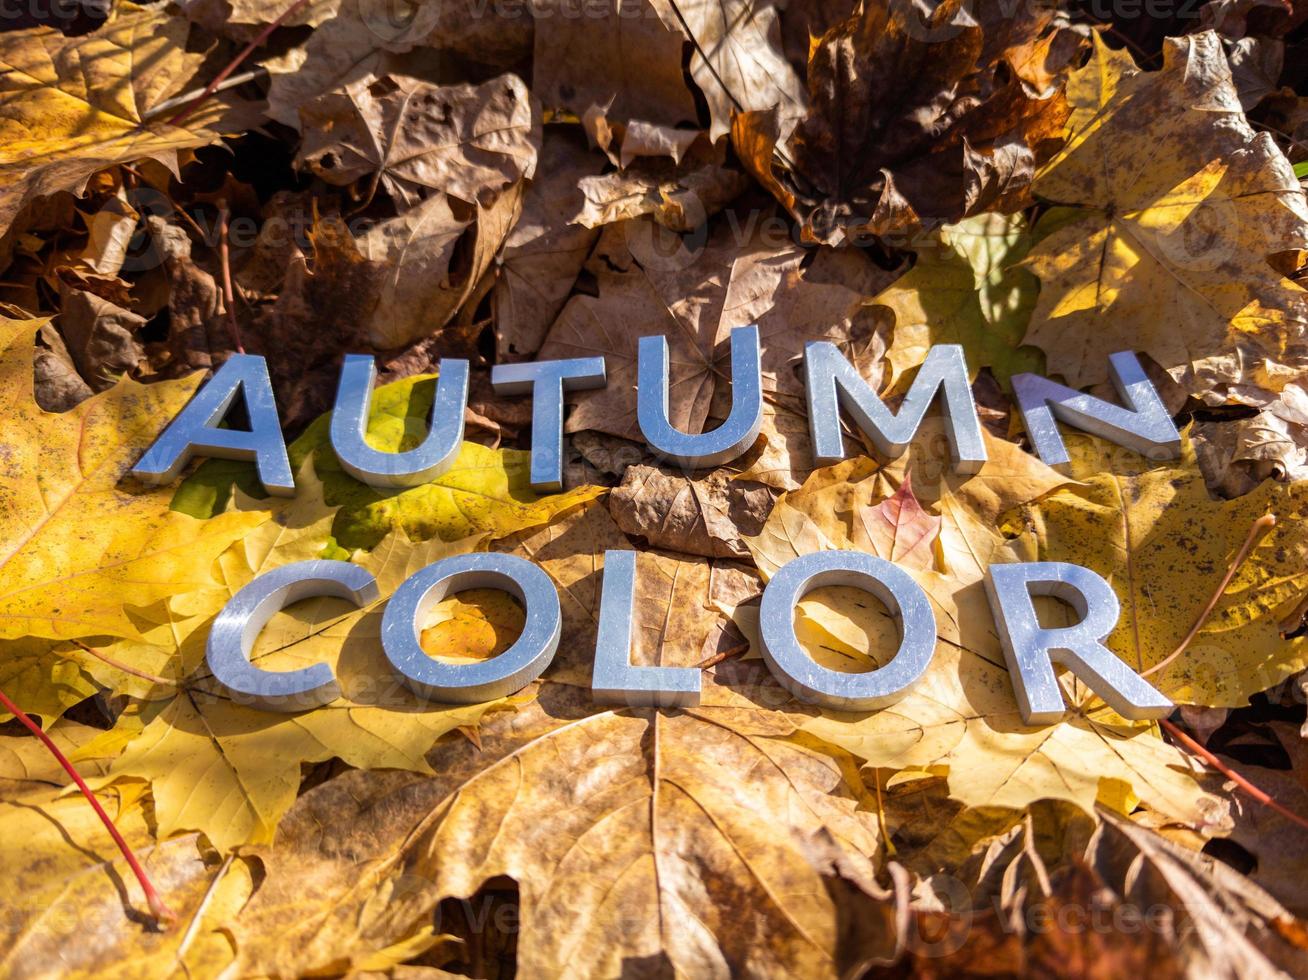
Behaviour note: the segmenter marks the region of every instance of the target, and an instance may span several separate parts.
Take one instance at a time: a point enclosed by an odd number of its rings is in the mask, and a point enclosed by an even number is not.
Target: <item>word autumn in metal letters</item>
[[[904,569],[871,554],[841,549],[798,556],[773,575],[760,601],[762,655],[779,683],[801,700],[835,709],[868,710],[894,703],[924,675],[936,647],[936,621],[926,593]],[[435,701],[473,703],[512,694],[539,676],[550,663],[560,642],[562,617],[557,589],[542,568],[511,554],[476,553],[444,558],[410,576],[390,597],[383,616],[381,641],[386,657],[406,687]],[[1102,644],[1119,620],[1119,602],[1107,581],[1086,568],[1063,562],[994,564],[984,581],[1021,712],[1028,724],[1053,724],[1066,710],[1052,664],[1067,667],[1120,715],[1135,719],[1165,717],[1172,703]],[[842,410],[886,457],[902,455],[939,394],[954,467],[973,473],[986,462],[986,449],[961,346],[933,346],[896,412],[889,408],[834,345],[815,341],[804,348],[803,369],[814,455],[819,466],[843,459]],[[238,700],[270,710],[296,711],[328,703],[340,694],[330,666],[322,663],[294,671],[270,672],[251,663],[251,650],[263,626],[286,605],[313,596],[338,596],[362,605],[379,598],[372,573],[348,561],[309,560],[267,571],[240,590],[215,619],[206,646],[212,675]],[[266,490],[292,496],[295,488],[265,360],[241,353],[229,359],[165,430],[132,471],[149,482],[170,482],[195,454],[253,461]],[[1178,456],[1181,437],[1133,352],[1112,354],[1109,367],[1121,406],[1028,373],[1011,379],[1016,399],[1034,450],[1050,466],[1069,462],[1057,420],[1156,458]],[[470,372],[467,360],[442,359],[427,437],[405,452],[381,452],[367,445],[365,431],[375,374],[372,357],[348,354],[341,370],[329,438],[345,471],[380,489],[412,486],[435,479],[452,465],[462,442]],[[731,331],[732,404],[726,421],[706,433],[683,433],[669,422],[669,356],[662,335],[639,339],[636,417],[652,453],[688,468],[717,466],[735,459],[753,445],[764,420],[759,329],[751,324]],[[605,554],[592,687],[596,701],[631,705],[692,706],[700,700],[700,671],[694,667],[636,666],[629,662],[637,553],[615,549]],[[898,622],[902,643],[889,663],[866,673],[842,673],[821,666],[808,655],[794,633],[794,605],[813,589],[834,585],[858,587],[878,597]],[[564,392],[606,385],[602,356],[494,366],[491,380],[496,393],[532,397],[531,484],[542,491],[561,488]],[[522,633],[503,654],[476,664],[442,662],[421,649],[417,626],[426,610],[453,592],[475,588],[504,589],[526,609]],[[1068,603],[1081,618],[1071,627],[1043,628],[1033,598],[1049,595]],[[251,424],[247,431],[219,427],[239,393]]]

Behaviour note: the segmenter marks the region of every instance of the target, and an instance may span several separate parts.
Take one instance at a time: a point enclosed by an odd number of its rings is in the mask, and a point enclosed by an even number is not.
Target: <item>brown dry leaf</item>
[[[538,352],[547,332],[563,307],[600,232],[571,221],[585,201],[579,185],[583,178],[596,175],[604,164],[600,156],[587,152],[580,134],[569,128],[546,127],[536,174],[524,193],[521,214],[504,241],[493,297],[497,352],[502,362],[526,359]]]
[[[300,108],[305,137],[298,159],[326,182],[344,186],[369,177],[374,189],[379,181],[402,210],[415,207],[431,189],[442,192],[472,205],[490,206],[498,194],[534,174],[541,136],[540,109],[518,76],[505,74],[479,85],[464,84],[441,86],[401,75],[370,76],[348,84],[340,91],[325,94]]]
[[[634,120],[669,126],[696,122],[695,100],[685,82],[682,67],[683,37],[674,15],[658,0],[604,0],[586,5],[583,16],[564,0],[535,0],[531,7],[535,20],[533,68],[533,90],[544,106],[569,110],[579,118],[593,106],[602,106],[610,117],[624,123]]]
[[[1308,859],[1308,836],[1303,827],[1272,808],[1240,793],[1233,811],[1235,825],[1230,838],[1248,851],[1256,864],[1247,873],[1250,880],[1273,895],[1291,911],[1301,917],[1308,915],[1308,904],[1302,887]],[[1267,724],[1257,724],[1244,736],[1224,741],[1219,750],[1223,762],[1292,813],[1300,815],[1308,814],[1307,743],[1295,725],[1273,721]]]
[[[301,105],[371,76],[382,76],[391,71],[435,79],[441,75],[442,60],[449,55],[500,70],[510,69],[531,55],[532,21],[529,4],[484,3],[480,0],[385,0],[315,0],[289,22],[305,22],[317,27],[301,48],[292,48],[282,57],[264,59],[264,66],[273,75],[268,95],[270,117],[299,130]],[[231,22],[218,15],[202,20],[210,26],[226,25],[226,33],[237,33],[245,23],[265,23],[272,19],[269,6],[256,0],[236,0]],[[227,0],[203,0],[203,4],[223,3]]]
[[[142,361],[144,353],[138,334],[146,322],[145,318],[89,292],[64,287],[61,297],[61,311],[57,321],[62,336],[78,372],[95,391],[102,391],[113,385],[116,376],[130,375]]]
[[[772,495],[765,487],[742,480],[732,480],[726,471],[718,470],[699,478],[693,478],[648,465],[633,465],[626,468],[622,484],[609,493],[609,509],[616,523],[627,534],[643,537],[653,547],[713,558],[749,558],[740,536],[758,534],[772,503]]]
[[[623,163],[621,170],[585,178],[579,183],[585,203],[572,220],[588,228],[598,228],[614,222],[650,215],[660,224],[677,232],[692,232],[748,188],[748,180],[742,172],[725,164],[726,148],[722,143],[698,152],[693,151],[680,160],[649,152]],[[625,157],[632,141],[628,139],[622,144]],[[680,147],[660,147],[677,153]]]
[[[429,918],[441,898],[472,899],[486,882],[506,875],[518,885],[521,920],[515,965],[528,974],[611,974],[634,962],[695,976],[717,971],[764,974],[797,969],[812,976],[828,973],[836,942],[832,901],[805,855],[808,837],[828,827],[849,861],[869,873],[879,850],[874,811],[846,755],[776,738],[788,728],[771,712],[754,708],[701,708],[679,713],[595,709],[582,689],[547,682],[534,703],[483,725],[480,750],[463,739],[446,739],[430,755],[436,777],[421,780],[376,774],[366,782],[349,773],[305,795],[285,821],[277,845],[260,853],[270,876],[233,925],[244,970],[277,973],[337,963],[353,949],[383,946]],[[376,888],[390,896],[385,904],[368,900]]]
[[[924,18],[914,5],[868,0],[814,43],[808,61],[809,110],[790,137],[776,112],[743,113],[735,122],[732,139],[745,166],[800,220],[806,241],[849,244],[870,235],[905,235],[920,226],[958,220],[981,211],[1021,206],[1044,140],[1058,136],[1067,110],[1059,91],[1035,91],[1011,68],[1028,63],[1032,45],[1043,44],[1062,59],[1054,74],[1076,54],[1076,45],[1057,41],[1067,30],[1050,8],[1024,8],[1015,14],[998,1],[964,5],[960,0],[944,0]]]
[[[396,349],[439,330],[454,317],[488,270],[514,224],[521,205],[520,183],[495,196],[488,207],[469,207],[454,197],[438,194],[427,198],[400,216],[375,225],[354,241],[373,279],[376,301],[363,322],[368,343],[376,349]],[[462,242],[463,255],[457,254]]]
[[[0,214],[0,237],[7,233],[18,212],[38,198],[64,191],[79,195],[96,170],[151,157],[175,169],[177,151],[215,142],[225,128],[240,128],[255,117],[245,108],[237,110],[220,99],[211,99],[179,127],[165,121],[178,110],[151,113],[153,108],[202,81],[196,77],[204,56],[187,51],[188,24],[159,5],[143,7],[125,1],[115,4],[107,22],[93,34],[67,38],[56,29],[43,27],[0,34]]]
[[[1308,428],[1271,411],[1264,411],[1251,418],[1220,422],[1196,422],[1191,430],[1197,460],[1209,488],[1228,498],[1241,496],[1254,490],[1268,477],[1284,483],[1308,479]]]
[[[575,395],[577,408],[567,422],[568,432],[593,429],[638,441],[635,389],[638,337],[662,333],[669,343],[671,423],[684,431],[699,432],[719,407],[725,416],[731,327],[757,322],[761,334],[765,390],[800,394],[799,360],[805,340],[825,339],[838,343],[862,366],[876,347],[873,329],[860,315],[860,296],[846,287],[805,283],[801,267],[803,251],[754,225],[741,236],[722,226],[705,241],[677,239],[671,256],[657,250],[658,225],[644,219],[619,225],[602,236],[590,264],[599,283],[599,296],[574,296],[561,313],[539,354],[543,358],[576,357],[602,353],[607,359],[608,387]]]
[[[1308,212],[1292,169],[1267,133],[1256,134],[1244,118],[1219,37],[1210,32],[1167,42],[1160,72],[1138,72],[1103,51],[1077,75],[1070,96],[1078,103],[1068,144],[1035,180],[1034,193],[1061,205],[1046,217],[1056,228],[1032,248],[1028,263],[1043,283],[1025,341],[1045,350],[1050,370],[1078,388],[1106,381],[1109,354],[1129,348],[1149,355],[1189,394],[1214,404],[1278,391],[1308,368],[1308,346],[1302,338],[1308,318],[1308,295],[1269,264],[1271,254],[1308,245]]]
[[[803,113],[807,103],[802,82],[781,51],[778,12],[783,5],[767,0],[654,0],[665,22],[670,22],[667,10],[690,36],[692,51],[690,73],[708,103],[711,121],[710,138],[714,141],[730,132],[733,115],[742,112],[773,110],[785,133]]]

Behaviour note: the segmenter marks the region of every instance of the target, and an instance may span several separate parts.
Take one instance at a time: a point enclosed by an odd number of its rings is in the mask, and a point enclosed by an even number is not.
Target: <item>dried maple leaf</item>
[[[710,138],[715,141],[730,131],[732,119],[736,113],[771,109],[786,132],[805,109],[806,100],[802,82],[782,53],[777,11],[784,5],[767,0],[653,0],[665,21],[669,20],[667,9],[691,39],[692,53],[689,71],[707,101],[711,117]]]
[[[298,159],[330,184],[349,185],[367,176],[384,186],[401,209],[416,207],[427,191],[438,190],[467,203],[489,207],[501,192],[534,174],[541,135],[540,109],[518,76],[505,74],[479,85],[466,84],[442,86],[401,75],[368,76],[345,86],[342,91],[325,94],[300,108],[305,135]]]
[[[1076,55],[1076,44],[1058,40],[1069,31],[1051,8],[1024,8],[1015,14],[998,0],[976,4],[944,0],[922,15],[915,5],[867,0],[813,43],[808,62],[809,109],[790,137],[776,112],[743,112],[733,123],[733,141],[745,166],[800,220],[806,240],[842,245],[872,235],[903,235],[919,227],[1023,203],[1044,140],[1058,136],[1067,110],[1058,91],[1045,92],[1049,80]],[[1058,54],[1053,66],[1036,73],[1030,60],[1033,46]]]
[[[959,493],[944,492],[939,501],[939,558],[929,566],[913,561],[907,566],[929,597],[935,610],[939,639],[933,660],[921,682],[892,707],[865,713],[820,712],[803,724],[803,730],[853,753],[874,768],[945,768],[951,797],[967,805],[1021,809],[1040,799],[1064,799],[1090,812],[1098,801],[1128,812],[1138,797],[1181,820],[1209,826],[1218,822],[1220,807],[1184,768],[1184,755],[1167,743],[1149,726],[1129,723],[1093,704],[1083,683],[1065,673],[1064,686],[1077,709],[1060,725],[1030,728],[1022,723],[983,587],[984,570],[993,562],[1013,560],[1005,541],[966,498],[986,500],[986,492],[963,483]],[[747,541],[765,577],[797,555],[835,548],[855,548],[867,510],[883,501],[876,472],[852,483],[859,461],[849,461],[812,475],[804,488],[779,499],[760,535]],[[899,644],[898,630],[884,608],[856,589],[834,588],[816,591],[798,605],[797,632],[812,656],[828,666],[846,670],[883,664]],[[884,536],[868,543],[890,550],[895,543]],[[897,508],[914,507],[902,493]]]
[[[740,535],[757,533],[772,503],[772,494],[762,487],[743,480],[732,480],[729,471],[720,470],[695,478],[648,465],[637,464],[626,467],[622,484],[611,491],[608,499],[611,514],[624,532],[644,538],[651,546],[707,557],[749,558],[747,552]]]
[[[682,66],[683,37],[674,17],[656,0],[610,0],[589,6],[582,18],[562,0],[539,0],[534,7],[533,91],[547,107],[569,110],[579,117],[595,106],[620,121],[638,120],[669,126],[697,121],[694,97],[685,82]]]
[[[233,949],[218,929],[249,897],[253,891],[252,870],[239,858],[228,864],[217,862],[194,833],[156,842],[149,805],[142,783],[124,785],[103,794],[103,801],[127,841],[148,864],[153,882],[167,893],[170,906],[181,918],[181,929],[142,929],[141,920],[147,906],[135,879],[93,810],[78,795],[62,796],[43,785],[38,792],[0,802],[0,817],[10,831],[0,843],[0,851],[16,885],[0,898],[6,918],[12,926],[0,951],[0,971],[13,978],[39,978],[57,961],[65,976],[118,980],[165,975],[180,968],[198,975],[217,975],[233,961]],[[98,938],[94,944],[84,942],[88,922],[94,922]]]
[[[889,388],[896,391],[906,390],[910,371],[921,364],[933,344],[962,344],[973,380],[978,370],[986,366],[1005,387],[1012,374],[1028,371],[1043,373],[1043,361],[1038,350],[1021,346],[1038,290],[1038,282],[1028,270],[1018,267],[1030,245],[1024,217],[984,214],[941,228],[936,240],[919,249],[915,266],[870,301],[890,308],[895,318],[893,340],[885,355],[892,369]]]
[[[168,510],[168,491],[128,492],[118,483],[199,385],[197,378],[146,386],[125,380],[63,414],[45,413],[34,402],[31,359],[34,335],[45,321],[0,320],[0,412],[12,428],[0,464],[0,519],[4,544],[0,556],[0,639],[34,636],[60,638],[94,635],[139,636],[128,608],[147,606],[175,592],[212,583],[211,562],[228,545],[268,519],[266,510],[220,516],[205,522]]]
[[[151,110],[194,84],[203,56],[187,51],[188,22],[168,13],[165,5],[141,7],[125,1],[115,4],[107,22],[92,34],[67,38],[55,28],[36,28],[0,34],[0,236],[7,232],[20,210],[35,199],[64,190],[78,195],[96,170],[151,157],[176,169],[176,151],[215,142],[224,128],[242,128],[256,118],[246,109],[236,109],[219,99],[210,99],[179,126],[166,122],[169,110],[156,115]]]
[[[801,268],[803,250],[771,238],[758,225],[737,236],[723,225],[693,252],[679,242],[679,252],[667,257],[656,250],[657,225],[644,219],[619,225],[602,237],[590,264],[599,283],[599,296],[574,296],[559,316],[539,354],[543,358],[591,356],[601,352],[607,359],[608,383],[604,389],[576,394],[577,408],[567,421],[568,432],[592,429],[639,441],[635,391],[638,339],[642,335],[664,334],[670,349],[670,422],[685,431],[701,432],[717,399],[726,399],[730,372],[729,343],[730,328],[756,322],[759,326],[765,391],[799,395],[803,391],[797,370],[805,341],[821,339],[838,343],[861,365],[873,343],[871,326],[859,315],[860,295],[843,286],[805,282]]]
[[[524,193],[521,213],[505,241],[498,260],[499,270],[493,293],[496,345],[501,363],[529,358],[539,350],[552,323],[563,308],[600,231],[570,222],[585,201],[578,185],[583,178],[596,175],[603,168],[603,158],[588,151],[579,133],[546,128],[536,175]]]
[[[1069,472],[1081,481],[1024,506],[1012,524],[1024,534],[1019,547],[1034,560],[1070,561],[1092,569],[1113,583],[1122,605],[1122,619],[1106,643],[1136,670],[1150,670],[1169,658],[1196,624],[1258,517],[1275,513],[1278,525],[1252,550],[1193,641],[1182,654],[1150,676],[1150,681],[1175,701],[1212,707],[1245,705],[1253,695],[1308,667],[1304,638],[1285,639],[1283,633],[1299,624],[1287,622],[1308,592],[1303,556],[1308,547],[1303,515],[1308,504],[1308,483],[1279,484],[1269,481],[1234,501],[1212,500],[1189,447],[1182,461],[1158,465],[1084,435],[1066,440],[1075,460]]]
[[[327,544],[334,515],[307,467],[300,474],[301,493],[280,520],[266,524],[220,557],[222,587],[176,596],[142,616],[153,621],[142,642],[123,642],[106,649],[107,660],[91,668],[103,683],[148,699],[142,709],[141,726],[114,760],[104,783],[132,777],[150,780],[161,837],[183,830],[200,830],[221,850],[247,842],[270,840],[277,822],[298,794],[301,764],[337,757],[357,767],[426,768],[422,755],[437,737],[462,725],[472,725],[504,700],[470,705],[435,705],[394,685],[377,683],[390,673],[379,644],[383,598],[361,609],[336,599],[309,600],[277,614],[262,631],[250,659],[272,671],[296,669],[318,662],[329,663],[341,687],[342,697],[320,708],[291,715],[271,713],[238,703],[214,681],[204,661],[208,624],[233,594],[257,575],[290,562],[319,556]],[[375,575],[383,596],[388,596],[408,575],[445,556],[473,550],[480,537],[447,544],[438,538],[416,546],[398,531],[356,560]],[[114,662],[174,680],[141,688],[140,678],[116,669]]]
[[[292,465],[297,468],[312,456],[315,474],[323,481],[326,504],[337,509],[331,530],[335,546],[344,549],[371,549],[396,529],[417,542],[436,537],[450,543],[481,534],[493,540],[546,523],[603,493],[602,486],[580,486],[559,494],[539,495],[530,488],[530,452],[514,449],[495,449],[465,441],[452,468],[431,482],[402,490],[381,490],[364,485],[345,472],[329,444],[330,414],[318,418],[288,447]],[[373,390],[367,431],[368,443],[385,452],[411,449],[427,431],[435,385],[433,375],[417,375]],[[214,460],[205,463],[179,490],[173,505],[188,514],[205,517],[220,511],[227,505],[234,485],[253,493],[259,487],[251,464]]]
[[[1308,294],[1269,264],[1271,254],[1308,245],[1308,209],[1289,163],[1267,133],[1256,134],[1244,118],[1219,37],[1209,32],[1166,42],[1162,70],[1139,73],[1097,41],[1096,57],[1069,82],[1069,99],[1074,107],[1068,144],[1035,179],[1034,193],[1059,205],[1045,217],[1056,228],[1032,248],[1028,262],[1043,284],[1025,341],[1045,350],[1050,370],[1079,387],[1106,381],[1109,354],[1129,348],[1151,356],[1186,392],[1213,403],[1278,391],[1308,368]]]

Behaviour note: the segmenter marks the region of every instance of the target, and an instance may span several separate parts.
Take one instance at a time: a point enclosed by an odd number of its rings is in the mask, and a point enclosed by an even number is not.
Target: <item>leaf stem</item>
[[[161,923],[175,921],[176,917],[156,891],[134,853],[100,803],[81,776],[46,733],[0,689],[0,704],[11,713],[41,741],[75,783],[108,831],[136,877],[146,897],[152,915]]]
[[[163,677],[135,668],[116,659],[76,639],[72,639],[71,643],[112,668],[155,684],[168,687],[177,687],[176,683]]]
[[[191,116],[253,52],[259,48],[275,30],[291,16],[306,6],[310,0],[297,0],[270,23],[219,73],[191,103],[166,123],[171,126],[179,126]]]
[[[231,338],[237,353],[244,354],[245,352],[235,310],[235,296],[231,278],[228,235],[228,225],[229,215],[226,200],[219,202],[218,230],[218,241],[224,302],[227,309],[228,325]]]
[[[1265,514],[1254,521],[1242,546],[1229,566],[1225,575],[1188,633],[1175,650],[1161,661],[1148,669],[1141,672],[1141,677],[1146,677],[1163,669],[1182,655],[1198,634],[1222,597],[1234,576],[1257,544],[1276,524],[1275,514]]]
[[[1213,753],[1194,739],[1168,719],[1160,719],[1159,724],[1166,731],[1186,749],[1197,755],[1233,782],[1248,795],[1256,801],[1272,809],[1301,827],[1308,829],[1308,819],[1291,811],[1223,762]]]

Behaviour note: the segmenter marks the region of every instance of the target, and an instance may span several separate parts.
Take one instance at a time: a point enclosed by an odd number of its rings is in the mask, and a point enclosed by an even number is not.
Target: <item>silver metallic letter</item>
[[[342,367],[330,428],[330,440],[342,467],[355,478],[373,487],[386,488],[411,487],[433,480],[451,467],[460,450],[464,428],[464,413],[468,397],[469,365],[466,359],[444,359],[440,360],[439,377],[431,410],[429,432],[421,445],[404,452],[383,452],[370,447],[365,440],[375,369],[372,356],[347,354]]]
[[[780,684],[800,700],[839,710],[868,710],[898,702],[923,675],[933,656],[936,640],[936,621],[927,596],[911,576],[888,561],[859,551],[830,550],[807,554],[790,561],[774,575],[764,591],[760,611],[760,629],[764,658]],[[903,641],[893,660],[879,668],[865,673],[846,673],[823,667],[812,660],[797,639],[794,629],[794,607],[809,591],[824,586],[849,586],[864,589],[882,601],[899,621]]]
[[[281,496],[294,496],[295,488],[265,359],[257,355],[233,354],[203,386],[138,462],[131,472],[141,480],[159,485],[175,479],[194,454],[254,462],[261,482],[268,493]],[[251,431],[218,428],[239,393],[243,393]]]
[[[386,655],[406,686],[417,693],[437,701],[463,703],[487,701],[512,694],[539,676],[552,660],[560,640],[561,610],[557,591],[547,573],[528,560],[508,554],[474,553],[442,559],[414,574],[398,588],[388,602],[382,624],[382,643]],[[526,620],[520,638],[502,654],[483,662],[455,664],[439,661],[422,649],[416,624],[424,612],[453,592],[477,588],[499,588],[518,598],[526,610]]]
[[[1063,663],[1114,711],[1128,719],[1164,718],[1173,710],[1173,704],[1101,642],[1116,626],[1121,608],[1110,585],[1097,574],[1081,566],[1056,562],[991,564],[986,580],[987,595],[997,624],[1020,712],[1028,725],[1051,725],[1063,719],[1067,708],[1051,662]],[[1070,604],[1082,620],[1072,627],[1045,629],[1039,623],[1032,596],[1052,596]]]
[[[1180,435],[1156,391],[1133,352],[1123,351],[1109,356],[1109,374],[1126,408],[1121,407],[1030,373],[1013,376],[1012,383],[1027,431],[1037,453],[1046,464],[1056,466],[1068,463],[1070,459],[1054,418],[1090,433],[1125,446],[1152,459],[1177,458],[1181,453]]]
[[[351,600],[361,606],[378,598],[378,588],[372,574],[360,566],[345,561],[311,560],[287,564],[259,576],[237,592],[216,617],[207,639],[206,662],[215,679],[240,703],[270,710],[292,712],[314,708],[329,703],[341,694],[331,668],[325,662],[292,671],[266,671],[249,662],[256,638],[273,615],[295,601],[316,596],[333,596]]]
[[[530,393],[533,399],[531,462],[530,478],[532,489],[557,492],[562,487],[562,434],[565,391],[604,387],[606,381],[604,357],[594,357],[497,365],[492,368],[491,383],[497,394],[516,395]]]
[[[733,460],[752,446],[762,426],[763,413],[760,342],[757,325],[749,325],[731,330],[732,405],[728,418],[714,430],[700,434],[688,434],[675,429],[669,421],[669,355],[666,339],[661,335],[640,338],[638,345],[638,379],[637,392],[638,424],[651,451],[658,456],[693,468],[708,468]]]
[[[605,552],[602,591],[592,681],[593,698],[598,703],[615,703],[633,706],[695,706],[701,702],[701,671],[694,667],[633,666],[630,661],[637,553],[629,550],[610,550]]]
[[[835,345],[822,340],[805,344],[804,367],[810,427],[816,464],[829,465],[845,458],[838,411],[843,408],[883,455],[893,458],[902,454],[915,434],[937,392],[943,388],[943,408],[954,467],[961,473],[975,473],[988,460],[961,345],[933,345],[914,379],[897,414],[892,413]]]

